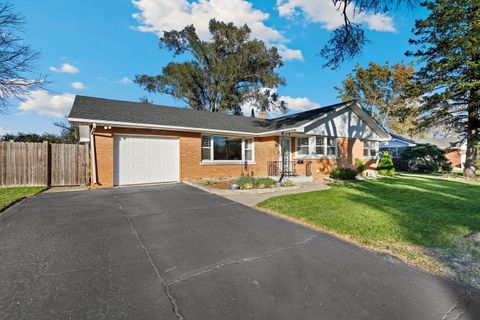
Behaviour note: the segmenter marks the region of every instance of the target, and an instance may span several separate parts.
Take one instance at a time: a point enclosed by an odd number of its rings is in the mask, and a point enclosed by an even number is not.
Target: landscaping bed
[[[480,184],[416,175],[402,174],[395,177],[338,184],[331,184],[330,190],[275,197],[258,204],[258,207],[296,219],[304,223],[355,242],[398,257],[405,261],[434,272],[447,275],[476,287],[479,285],[480,272],[470,272],[471,266],[478,266],[480,262],[478,251],[479,243],[465,245],[465,240],[468,235],[480,231],[480,188]],[[465,262],[461,255],[469,257]],[[454,250],[459,247],[467,249],[461,250]]]
[[[243,176],[234,180],[233,178],[227,179],[218,179],[202,180],[196,181],[191,184],[207,191],[220,195],[250,194],[257,194],[278,192],[298,189],[302,187],[295,185],[290,180],[286,179],[279,187],[276,181],[270,178],[256,178],[248,176]],[[231,185],[237,185],[238,189],[231,189]]]
[[[20,200],[23,198],[34,195],[46,189],[43,187],[10,187],[8,188],[0,188],[0,211],[4,210],[7,207],[15,202]]]
[[[219,189],[223,190],[238,189],[244,190],[261,189],[275,188],[282,187],[293,187],[294,185],[292,181],[286,179],[282,182],[281,186],[277,186],[277,181],[267,177],[261,177],[257,178],[249,176],[242,176],[235,179],[216,179],[202,180],[198,182],[205,187]],[[233,189],[232,186],[237,186]]]

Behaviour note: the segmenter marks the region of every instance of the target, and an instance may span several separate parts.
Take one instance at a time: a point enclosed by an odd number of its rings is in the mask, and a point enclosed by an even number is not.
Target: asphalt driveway
[[[447,281],[415,269],[393,259],[316,232],[183,184],[75,192],[41,194],[13,206],[0,216],[0,319],[276,319],[419,319],[423,320],[480,319],[480,297]]]

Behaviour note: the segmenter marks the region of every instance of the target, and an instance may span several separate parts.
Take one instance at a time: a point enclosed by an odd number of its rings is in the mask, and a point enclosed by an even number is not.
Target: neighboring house
[[[365,159],[370,168],[376,168],[379,142],[390,140],[389,134],[380,126],[354,101],[342,103],[272,119],[256,118],[134,102],[112,100],[82,96],[76,96],[69,118],[70,122],[80,127],[81,141],[90,142],[92,158],[92,183],[102,187],[110,187],[118,185],[180,181],[210,178],[235,177],[245,173],[254,176],[278,176],[281,167],[282,145],[285,150],[285,166],[291,175],[310,176],[317,180],[327,175],[336,167],[353,167],[355,158]]]
[[[401,135],[391,133],[392,140],[388,141],[384,141],[380,143],[380,152],[388,151],[391,155],[393,159],[399,159],[402,151],[406,148],[421,144],[431,144],[445,150],[445,156],[452,164],[454,168],[463,169],[466,157],[466,144],[456,145],[458,138],[456,137],[445,137],[441,139],[430,138],[420,139],[413,139],[405,137]]]

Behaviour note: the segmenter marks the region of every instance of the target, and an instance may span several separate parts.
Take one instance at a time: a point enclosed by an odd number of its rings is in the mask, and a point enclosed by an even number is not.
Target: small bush
[[[336,168],[331,172],[330,177],[331,178],[337,180],[353,180],[356,178],[357,172],[354,170],[350,168]]]
[[[364,172],[366,168],[365,169],[365,164],[363,160],[356,158],[355,161],[355,166],[356,170],[360,175]]]
[[[275,185],[275,180],[274,180],[270,178],[266,177],[264,178],[259,178],[255,180],[255,185],[260,188],[263,188],[261,187],[262,185],[264,189],[265,188],[271,187]]]
[[[288,179],[286,179],[282,184],[283,187],[293,187],[294,185],[293,181],[292,181]]]
[[[253,188],[254,184],[255,184],[255,180],[253,177],[245,175],[243,175],[236,181],[236,185],[237,183],[241,189],[244,189],[244,186],[247,184],[249,184],[253,186],[249,189]]]
[[[245,189],[249,190],[247,189],[252,189],[254,188],[254,184],[250,183],[246,183],[241,186],[240,187],[241,189]]]
[[[378,174],[382,175],[383,176],[394,176],[395,174],[395,169],[392,158],[388,152],[384,152],[381,157],[378,164],[377,169]]]
[[[444,172],[450,172],[453,168],[450,171],[451,163],[445,158],[445,151],[441,149],[434,145],[428,144],[420,144],[410,148],[408,148],[401,153],[401,158],[408,161],[410,171],[421,173],[432,173],[441,171]]]
[[[453,166],[451,162],[448,161],[441,164],[441,169],[442,173],[447,174],[452,172],[453,170]]]

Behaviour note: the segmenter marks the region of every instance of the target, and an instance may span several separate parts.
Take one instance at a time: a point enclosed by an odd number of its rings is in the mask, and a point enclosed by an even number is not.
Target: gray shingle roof
[[[431,144],[443,149],[452,148],[458,148],[460,145],[457,143],[462,140],[456,135],[447,136],[440,139],[430,137],[422,138],[417,138],[413,139],[397,134],[391,133],[392,138],[394,138],[405,141],[412,144]]]
[[[115,100],[76,95],[69,117],[70,118],[100,121],[125,122],[139,124],[160,125],[228,131],[232,131],[254,133],[261,133],[274,130],[278,130],[294,128],[313,120],[326,113],[349,103],[350,102],[346,102],[272,119],[261,120],[257,118],[226,114],[222,113],[214,113],[183,108],[162,106],[153,104]]]

